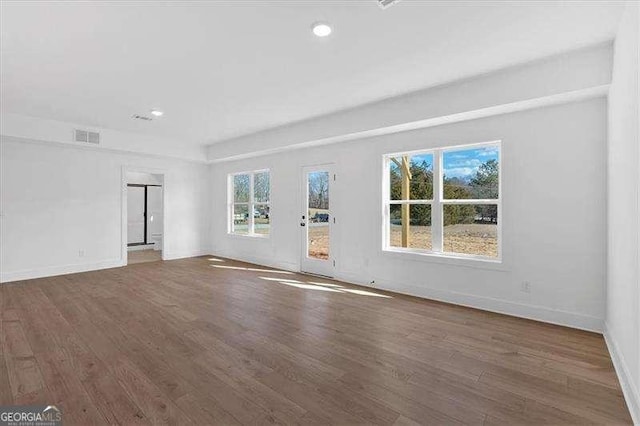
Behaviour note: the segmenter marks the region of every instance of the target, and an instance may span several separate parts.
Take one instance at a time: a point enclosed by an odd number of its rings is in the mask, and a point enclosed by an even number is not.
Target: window
[[[500,214],[501,210],[500,177],[500,142],[481,144],[386,155],[384,159],[385,176],[384,213],[385,234],[384,249],[389,251],[410,252],[490,260],[500,260]]]
[[[235,234],[259,237],[264,237],[269,235],[270,231],[270,174],[268,170],[260,170],[262,171],[247,172],[229,175],[229,189],[230,193],[229,210],[229,232]]]

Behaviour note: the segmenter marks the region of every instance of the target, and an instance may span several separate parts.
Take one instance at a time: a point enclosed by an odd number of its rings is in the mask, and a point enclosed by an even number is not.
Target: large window
[[[385,234],[384,249],[389,251],[412,252],[491,260],[500,260],[500,220],[501,205],[500,182],[500,142],[481,144],[386,155],[384,161],[386,182],[384,193]]]
[[[260,237],[268,236],[270,232],[270,174],[268,170],[263,170],[259,171],[246,172],[229,175],[229,232],[235,234]]]

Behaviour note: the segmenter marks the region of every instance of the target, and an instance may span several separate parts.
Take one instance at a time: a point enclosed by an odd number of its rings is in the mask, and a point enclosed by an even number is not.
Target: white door
[[[303,205],[300,224],[302,236],[301,271],[330,277],[334,276],[335,262],[334,254],[331,246],[334,239],[334,231],[335,219],[332,214],[333,203],[332,196],[332,186],[335,181],[335,176],[332,165],[302,167],[302,193]]]
[[[147,186],[147,242],[151,243],[155,241],[159,241],[161,239],[163,230],[163,188],[160,186]]]
[[[137,244],[144,243],[145,239],[145,190],[144,186],[127,186],[127,244]]]

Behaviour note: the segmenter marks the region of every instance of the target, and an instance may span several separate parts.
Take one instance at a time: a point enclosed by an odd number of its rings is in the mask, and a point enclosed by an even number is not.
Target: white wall
[[[2,136],[0,140],[1,160],[0,210],[1,214],[0,262],[1,282],[123,265],[122,222],[121,205],[123,196],[122,179],[124,166],[162,171],[165,175],[166,228],[164,257],[168,259],[205,254],[209,251],[207,237],[209,233],[209,166],[204,164],[107,151],[99,148],[92,149]]]
[[[639,76],[640,34],[639,30],[640,8],[637,2],[628,2],[620,24],[619,32],[615,42],[613,75],[609,98],[608,189],[608,260],[606,330],[605,334],[631,411],[636,423],[640,424],[640,293],[639,287],[640,275],[639,245],[640,237],[640,196],[640,141]]]
[[[213,196],[212,213],[213,250],[216,254],[294,270],[299,268],[301,198],[300,193],[300,167],[306,165],[336,162],[338,180],[332,206],[338,221],[337,277],[349,281],[366,284],[373,280],[381,288],[599,331],[605,314],[606,243],[605,215],[606,131],[606,100],[602,98],[345,143],[217,164],[212,169]],[[381,252],[382,225],[381,208],[382,155],[390,152],[498,140],[503,140],[503,220],[504,270],[467,267],[439,263],[424,257],[401,256]],[[265,240],[226,235],[226,173],[263,168],[271,168],[272,196],[272,237]],[[531,281],[531,294],[520,291],[521,281]]]

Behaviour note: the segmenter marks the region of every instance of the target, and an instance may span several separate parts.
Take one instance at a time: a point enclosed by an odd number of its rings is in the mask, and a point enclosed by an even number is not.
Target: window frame
[[[229,235],[243,237],[267,239],[271,237],[271,174],[270,169],[261,169],[248,171],[229,173],[227,180],[227,212],[228,216],[227,225],[227,232]],[[268,201],[255,201],[254,185],[255,175],[268,173],[269,177],[269,196]],[[257,206],[267,206],[269,209],[269,233],[265,234],[255,233],[255,221],[254,212]],[[234,230],[234,205],[246,205],[248,208],[248,232],[243,234]],[[249,175],[249,199],[245,202],[236,202],[235,198],[234,177],[244,175]]]
[[[434,148],[389,153],[382,156],[383,161],[382,222],[382,248],[383,252],[396,253],[400,255],[410,254],[433,258],[470,260],[498,264],[502,264],[503,258],[502,228],[503,220],[502,206],[503,190],[502,186],[503,174],[502,164],[503,160],[502,140],[458,145],[443,146]],[[498,159],[498,199],[444,199],[443,194],[444,190],[443,155],[448,152],[482,147],[497,147],[499,152]],[[497,205],[497,257],[451,252],[445,252],[443,247],[444,237],[444,227],[443,218],[445,205],[465,205],[463,204],[482,205]],[[401,157],[405,155],[411,156],[420,155],[433,155],[432,171],[434,180],[432,200],[392,200],[390,192],[390,166],[392,158]],[[406,204],[413,205],[422,204],[431,205],[431,250],[406,247],[395,247],[390,245],[390,206]]]

